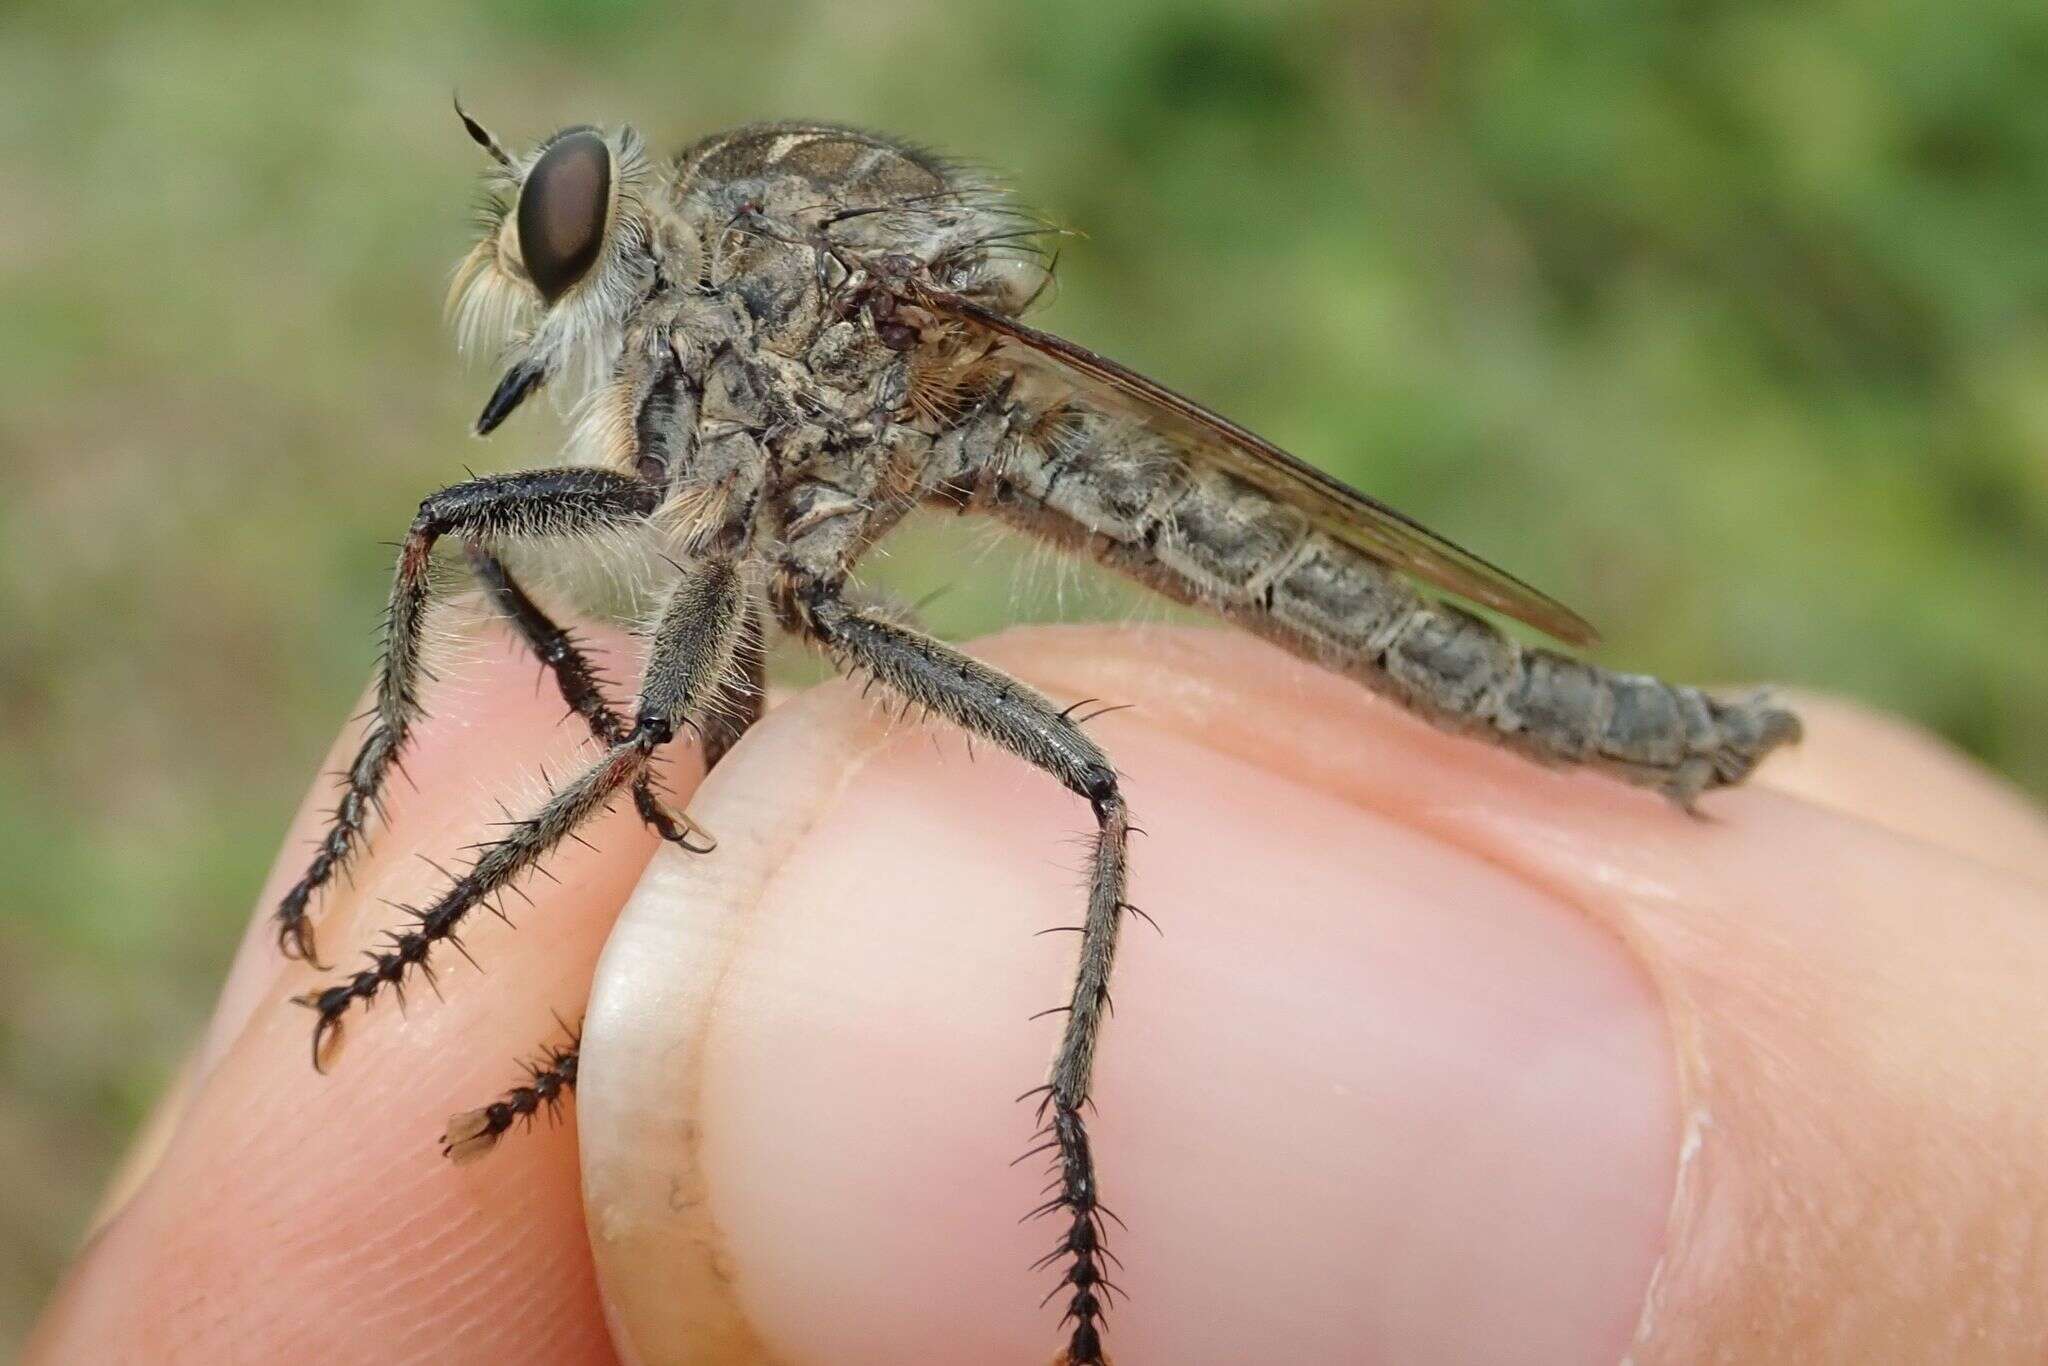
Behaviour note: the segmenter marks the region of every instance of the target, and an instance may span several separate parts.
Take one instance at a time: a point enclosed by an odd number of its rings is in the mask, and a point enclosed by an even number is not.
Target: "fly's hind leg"
[[[467,915],[510,886],[589,819],[604,810],[648,772],[654,752],[686,724],[696,723],[730,673],[748,609],[741,565],[730,559],[710,559],[688,565],[672,591],[653,635],[635,719],[624,736],[578,776],[558,789],[531,817],[513,823],[505,835],[482,846],[472,864],[429,906],[414,911],[411,924],[391,935],[383,949],[367,954],[369,965],[335,983],[297,998],[318,1015],[313,1038],[314,1063],[322,1067],[339,1039],[344,1017],[353,1005],[370,1003],[387,989],[398,993],[415,972],[431,978],[430,954],[445,941],[460,948],[458,934]]]
[[[1060,1220],[1059,1238],[1042,1264],[1062,1271],[1053,1293],[1068,1295],[1063,1323],[1071,1325],[1064,1366],[1101,1366],[1104,1360],[1101,1337],[1108,1284],[1105,1218],[1115,1218],[1100,1203],[1096,1169],[1082,1110],[1089,1104],[1094,1055],[1109,1005],[1108,985],[1126,899],[1129,817],[1117,778],[1105,755],[1074,721],[1035,690],[932,638],[851,607],[829,585],[792,579],[778,586],[778,607],[788,626],[827,649],[845,671],[869,674],[889,691],[1017,754],[1089,801],[1098,822],[1078,965],[1059,1044],[1047,1083],[1040,1090],[1043,1149],[1054,1154],[1052,1196],[1035,1213]]]
[[[621,526],[646,518],[659,496],[648,484],[596,469],[556,469],[480,478],[447,488],[425,499],[401,546],[387,613],[385,648],[375,704],[365,737],[343,780],[343,792],[308,869],[282,898],[275,914],[280,949],[289,956],[318,961],[309,911],[311,900],[360,849],[388,778],[422,713],[419,696],[422,630],[430,596],[429,569],[433,547],[442,536],[573,536]]]

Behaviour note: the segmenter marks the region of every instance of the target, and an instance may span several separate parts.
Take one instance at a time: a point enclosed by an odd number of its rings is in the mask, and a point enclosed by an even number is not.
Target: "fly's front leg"
[[[554,679],[560,694],[570,710],[584,720],[595,738],[608,745],[618,743],[626,728],[607,700],[597,673],[568,630],[558,625],[514,579],[501,558],[483,545],[471,540],[464,548],[473,573],[498,611],[514,626],[527,646]]]
[[[387,614],[385,647],[376,703],[364,741],[343,778],[343,793],[308,870],[283,897],[275,914],[280,947],[287,955],[317,962],[309,909],[311,899],[358,850],[386,782],[422,711],[419,700],[421,632],[430,595],[429,569],[433,546],[443,535],[493,536],[571,536],[622,526],[648,516],[659,494],[639,481],[595,469],[561,469],[482,478],[449,487],[425,499],[401,547]]]
[[[443,941],[455,942],[461,923],[478,906],[498,894],[648,773],[654,751],[701,715],[730,672],[747,610],[741,565],[731,559],[711,559],[687,567],[672,592],[653,636],[636,716],[623,738],[574,780],[557,790],[533,816],[513,824],[507,834],[483,846],[474,861],[430,906],[414,911],[412,924],[391,935],[384,949],[367,954],[370,965],[341,981],[297,998],[318,1014],[313,1041],[315,1066],[322,1068],[339,1040],[343,1017],[354,1003],[368,1004],[387,987],[399,991],[415,968],[430,977],[429,954]]]
[[[1062,1361],[1069,1366],[1100,1366],[1104,1361],[1101,1338],[1107,1290],[1104,1217],[1114,1218],[1100,1203],[1096,1170],[1082,1109],[1089,1103],[1094,1054],[1109,1004],[1108,986],[1126,897],[1129,818],[1118,780],[1105,755],[1069,716],[1031,688],[934,639],[847,606],[826,584],[785,584],[779,604],[788,625],[828,649],[845,671],[868,673],[884,687],[1021,756],[1090,801],[1098,823],[1077,972],[1065,1014],[1065,1025],[1039,1110],[1045,1147],[1056,1155],[1055,1193],[1035,1214],[1057,1216],[1064,1227],[1042,1266],[1064,1265],[1055,1293],[1068,1292],[1064,1322],[1073,1325]]]

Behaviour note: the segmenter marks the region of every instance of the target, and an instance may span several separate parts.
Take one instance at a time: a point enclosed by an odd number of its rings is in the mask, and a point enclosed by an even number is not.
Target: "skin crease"
[[[1012,633],[973,647],[1056,696],[1139,703],[1090,726],[1122,768],[1140,826],[1133,897],[1162,927],[1127,926],[1094,1126],[1131,1300],[1111,1314],[1110,1348],[1123,1362],[1241,1360],[1561,1361],[2038,1361],[2048,1345],[2038,1234],[2047,1194],[2048,830],[2018,797],[1898,724],[1813,701],[1805,746],[1691,822],[1651,798],[1438,735],[1351,686],[1233,633],[1068,627]],[[317,975],[276,959],[263,913],[296,868],[327,784],[298,818],[199,1054],[109,1197],[110,1212],[41,1323],[26,1360],[613,1360],[577,1194],[576,1118],[453,1170],[433,1145],[446,1114],[486,1100],[583,997],[612,918],[641,881],[597,984],[581,1105],[590,1219],[618,1332],[641,1360],[827,1360],[1042,1361],[1058,1342],[1029,1263],[1050,1235],[1014,1223],[1038,1185],[1017,1093],[1039,1079],[1057,1022],[1022,1018],[1058,998],[1071,937],[1031,932],[1073,920],[1086,807],[1038,775],[938,728],[889,727],[843,683],[779,706],[690,805],[723,845],[703,861],[661,852],[623,810],[550,860],[513,932],[487,916],[465,940],[489,975],[448,954],[441,989],[358,1016],[328,1077],[307,1065],[308,1014],[283,1003]],[[522,806],[587,748],[506,641],[493,641],[436,694],[381,838],[321,918],[323,953],[343,963],[437,878],[415,855],[451,858],[500,796]]]

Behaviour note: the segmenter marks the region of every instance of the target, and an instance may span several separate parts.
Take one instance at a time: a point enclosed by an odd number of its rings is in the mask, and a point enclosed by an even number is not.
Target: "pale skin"
[[[1124,1363],[1266,1360],[1689,1361],[2039,1360],[2048,1346],[2048,1291],[2037,1259],[2048,1177],[2048,823],[2020,798],[1918,734],[1846,706],[1802,699],[1808,739],[1692,820],[1652,797],[1436,733],[1355,687],[1238,635],[1099,628],[1012,632],[973,649],[1054,696],[1136,703],[1089,726],[1120,767],[1138,826],[1132,899],[1163,926],[1128,932],[1098,1074],[1104,1197],[1129,1223],[1129,1299],[1109,1317],[1110,1354]],[[722,845],[703,859],[663,849],[625,806],[552,857],[512,929],[487,919],[441,975],[444,997],[365,1013],[327,1077],[306,1066],[304,1013],[286,1004],[319,974],[276,957],[267,916],[330,800],[323,782],[293,826],[205,1041],[109,1197],[110,1211],[40,1326],[28,1360],[610,1360],[569,1114],[457,1169],[434,1146],[445,1117],[500,1090],[560,1012],[581,1011],[601,944],[638,882],[627,931],[690,924],[676,966],[606,962],[614,1056],[648,1045],[688,1063],[695,1167],[718,1246],[662,1237],[656,1194],[596,1177],[634,1255],[604,1265],[619,1330],[644,1361],[704,1359],[705,1333],[784,1362],[1042,1361],[1051,1311],[1030,1309],[1043,1230],[1009,1224],[1041,1181],[1034,1164],[1006,1167],[1034,1128],[1028,1107],[1001,1105],[1041,1069],[1058,1023],[1025,1017],[1059,999],[1072,937],[1031,932],[1072,922],[1086,805],[1016,762],[942,730],[895,726],[842,682],[782,702],[702,787],[684,744],[670,788]],[[423,861],[476,839],[495,795],[516,805],[589,750],[510,641],[493,636],[434,698],[373,850],[323,908],[321,945],[349,955],[440,879]],[[630,1108],[586,1077],[586,1161],[632,1165]],[[636,1022],[635,996],[719,964],[692,1007]]]

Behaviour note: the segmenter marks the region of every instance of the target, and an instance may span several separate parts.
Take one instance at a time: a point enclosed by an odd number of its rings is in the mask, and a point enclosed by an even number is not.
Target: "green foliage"
[[[660,147],[741,118],[818,114],[886,128],[1008,168],[1030,202],[1091,236],[1069,244],[1050,323],[1208,400],[1578,605],[1609,634],[1604,660],[1694,679],[1773,679],[1843,691],[1921,719],[2038,793],[2048,784],[2048,157],[2048,6],[2013,2],[1759,4],[1576,0],[1491,8],[1417,0],[1311,4],[1048,0],[1032,5],[583,3],[137,6],[25,0],[0,19],[0,745],[0,1070],[15,1095],[0,1152],[35,1188],[1,1182],[0,1343],[41,1295],[137,1107],[195,1029],[287,815],[371,662],[390,539],[422,493],[463,473],[543,460],[559,430],[542,411],[480,447],[463,434],[492,377],[454,361],[436,306],[465,242],[475,156],[446,107],[453,87],[508,138],[579,120],[635,120]],[[930,611],[949,634],[1076,608],[998,553]],[[881,574],[912,597],[946,578],[961,532],[920,532]]]

